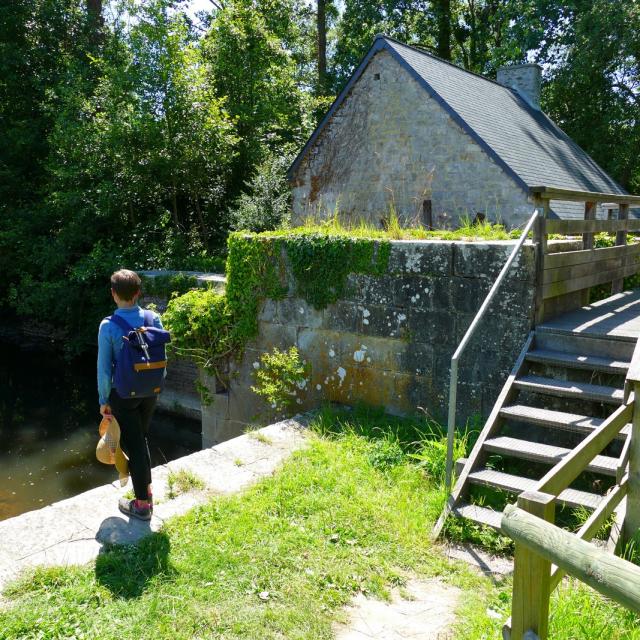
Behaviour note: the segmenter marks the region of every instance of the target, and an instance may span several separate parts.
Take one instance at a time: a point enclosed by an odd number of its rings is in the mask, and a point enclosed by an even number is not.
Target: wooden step
[[[455,516],[468,519],[484,525],[489,526],[499,531],[501,527],[502,512],[492,510],[478,505],[461,504],[454,507],[451,513]]]
[[[483,469],[472,473],[468,477],[470,482],[474,484],[500,489],[513,493],[519,494],[525,491],[534,490],[537,484],[536,480],[513,475],[488,469]],[[596,509],[603,497],[598,495],[574,489],[566,489],[558,496],[558,500],[566,505],[573,507],[577,507],[582,506],[591,509]]]
[[[571,449],[509,437],[496,437],[485,441],[485,449],[494,453],[551,465],[555,465],[570,453]],[[617,458],[599,455],[586,467],[589,471],[615,477],[618,463]]]
[[[527,353],[526,360],[549,365],[575,369],[582,369],[598,371],[613,374],[619,374],[626,375],[631,362],[610,358],[605,358],[597,356],[582,355],[552,350],[536,349]]]
[[[513,384],[519,389],[541,394],[599,402],[617,405],[621,405],[624,398],[624,393],[622,389],[600,385],[595,385],[583,382],[565,381],[544,377],[531,375],[522,377]]]
[[[555,428],[587,435],[600,426],[605,420],[582,415],[516,404],[503,407],[499,412],[502,417],[512,421],[538,425],[547,428]],[[631,425],[627,425],[620,432],[617,439],[625,439],[630,433]]]
[[[536,337],[535,341],[536,349],[557,351],[571,353],[577,353],[605,358],[618,359],[624,361],[631,361],[636,341],[632,339],[610,339],[603,337],[592,337],[587,334],[575,334],[569,331],[565,332],[552,328],[548,328],[543,325],[537,325],[535,333]]]

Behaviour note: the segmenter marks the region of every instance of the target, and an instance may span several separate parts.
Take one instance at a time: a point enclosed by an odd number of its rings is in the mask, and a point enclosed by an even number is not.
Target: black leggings
[[[157,397],[123,399],[112,389],[109,400],[111,410],[118,422],[121,430],[120,446],[129,459],[129,472],[131,477],[136,499],[141,500],[149,500],[148,487],[151,482],[151,462],[147,439],[151,420],[156,403]]]

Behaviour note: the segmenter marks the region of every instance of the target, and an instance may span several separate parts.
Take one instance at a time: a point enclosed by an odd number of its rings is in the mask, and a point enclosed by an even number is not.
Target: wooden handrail
[[[537,555],[555,564],[566,573],[575,577],[601,593],[635,612],[640,613],[640,568],[634,564],[608,553],[562,529],[513,505],[505,507],[500,529],[518,543],[525,546]]]
[[[568,235],[576,235],[586,233],[592,233],[607,232],[611,233],[621,231],[636,231],[640,230],[640,219],[614,219],[610,220],[594,219],[549,219],[547,222],[547,232]]]
[[[640,196],[636,196],[628,194],[618,194],[594,192],[571,190],[557,187],[547,186],[535,186],[530,188],[530,194],[537,198],[561,201],[570,201],[621,204],[640,204]]]

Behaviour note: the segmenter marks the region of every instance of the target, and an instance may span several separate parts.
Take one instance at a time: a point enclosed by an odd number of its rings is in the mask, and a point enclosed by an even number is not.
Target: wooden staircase
[[[478,499],[476,486],[516,495],[534,489],[546,472],[571,452],[584,438],[600,428],[606,420],[625,400],[625,378],[631,362],[635,344],[635,339],[600,337],[541,324],[530,334],[468,459],[458,461],[456,467],[458,478],[437,532],[441,527],[447,514],[499,529],[502,513],[486,507]],[[592,511],[599,507],[607,491],[619,478],[625,450],[624,443],[630,436],[630,425],[626,425],[607,449],[592,460],[587,469],[589,477],[578,478],[578,488],[567,488],[558,495],[557,502],[570,507],[582,507]]]

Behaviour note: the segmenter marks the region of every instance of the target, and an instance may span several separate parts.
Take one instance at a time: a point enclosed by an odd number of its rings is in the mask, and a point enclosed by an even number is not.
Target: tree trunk
[[[451,60],[451,22],[452,20],[450,0],[436,0],[435,5],[436,9],[438,26],[437,39],[437,52],[438,56],[446,60]]]
[[[177,230],[181,228],[178,214],[177,197],[177,185],[176,180],[174,175],[171,176],[172,189],[171,193],[172,213],[173,220]]]
[[[201,231],[201,236],[203,244],[208,249],[208,237],[206,225],[204,220],[202,211],[199,199],[199,195],[196,193],[194,197],[194,201],[198,219]]]
[[[102,41],[104,22],[102,14],[102,0],[86,0],[86,5],[89,24],[91,31],[91,40],[94,44],[98,44]]]
[[[326,38],[327,34],[326,13],[326,0],[317,0],[317,51],[318,57],[317,61],[318,67],[318,82],[317,93],[321,95],[325,93],[326,87]]]

